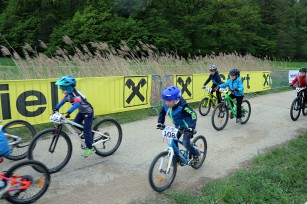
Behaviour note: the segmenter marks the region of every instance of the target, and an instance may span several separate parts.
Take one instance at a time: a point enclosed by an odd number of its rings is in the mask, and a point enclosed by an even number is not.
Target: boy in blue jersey
[[[219,89],[216,89],[217,86],[221,84],[222,84],[221,78],[216,66],[217,65],[213,65],[209,67],[210,74],[208,78],[204,84],[204,88],[211,80],[212,82],[212,87],[211,87],[212,89],[211,94],[213,94],[213,92],[216,92],[217,100],[218,98],[218,103],[221,103],[222,99],[221,96],[221,92],[220,94]]]
[[[244,88],[243,83],[240,77],[240,71],[237,69],[233,69],[229,71],[230,79],[228,79],[226,83],[218,85],[216,89],[229,87],[229,88],[231,91],[230,97],[233,99],[236,99],[237,103],[237,117],[236,122],[238,123],[242,122],[242,118],[241,120],[242,115],[242,111],[241,106],[243,101],[244,95]]]
[[[65,96],[57,105],[54,109],[55,112],[59,111],[59,110],[66,102],[70,102],[73,106],[67,111],[66,118],[70,118],[70,114],[77,109],[79,109],[79,111],[74,120],[74,122],[75,122],[81,125],[84,120],[84,125],[83,123],[84,128],[83,130],[85,139],[86,147],[85,151],[82,155],[83,157],[87,157],[91,155],[94,151],[94,149],[92,146],[93,141],[92,128],[94,113],[93,108],[90,103],[86,100],[85,96],[80,93],[75,87],[76,85],[76,81],[74,77],[72,76],[62,76],[56,83],[60,88]]]
[[[165,122],[165,117],[167,113],[172,120],[173,124],[184,134],[182,142],[184,147],[193,155],[193,160],[196,161],[199,155],[198,151],[194,148],[190,141],[193,136],[194,129],[196,128],[197,117],[196,113],[192,110],[185,100],[181,96],[181,91],[178,87],[174,86],[170,86],[163,91],[162,97],[165,102],[165,104],[162,108],[159,115],[157,128],[162,128]],[[178,137],[179,138],[181,137],[181,133]]]

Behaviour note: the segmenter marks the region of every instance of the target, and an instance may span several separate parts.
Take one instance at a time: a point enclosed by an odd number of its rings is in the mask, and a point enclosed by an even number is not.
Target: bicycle
[[[214,108],[218,103],[218,98],[214,95],[211,93],[212,89],[213,88],[207,87],[203,87],[203,89],[205,89],[207,93],[205,97],[200,101],[199,106],[199,113],[203,116],[207,116],[210,111],[211,107]]]
[[[181,166],[190,166],[195,169],[200,168],[203,164],[206,158],[207,152],[207,142],[204,136],[201,135],[196,137],[192,142],[192,144],[199,153],[199,157],[197,162],[193,161],[192,156],[188,150],[180,150],[178,144],[182,145],[182,141],[177,138],[178,134],[183,132],[175,128],[165,126],[160,129],[163,130],[162,136],[169,141],[169,145],[167,149],[156,156],[152,162],[149,171],[149,182],[151,187],[157,192],[161,192],[167,189],[171,186],[175,179],[177,171],[177,163]],[[194,131],[194,135],[197,133]]]
[[[46,165],[50,173],[55,173],[59,171],[66,166],[70,159],[72,154],[72,143],[69,137],[63,130],[63,125],[67,128],[68,132],[78,140],[81,144],[81,148],[85,149],[86,145],[84,141],[84,137],[83,132],[79,133],[71,126],[73,126],[82,130],[84,126],[74,122],[66,119],[61,113],[56,112],[50,117],[50,121],[56,124],[53,128],[47,129],[37,134],[30,144],[29,147],[28,158],[31,160],[45,161],[47,163]],[[120,125],[116,120],[110,119],[103,119],[96,124],[92,129],[93,137],[93,146],[97,155],[105,157],[112,155],[119,147],[121,143],[122,139],[122,129]]]
[[[33,126],[29,123],[25,121],[21,120],[14,120],[2,126],[2,130],[7,138],[9,142],[10,148],[13,150],[11,154],[5,158],[12,160],[16,160],[15,161],[23,159],[27,157],[27,152],[29,144],[32,139],[36,134],[36,131]],[[2,122],[1,120],[0,123]]]
[[[40,162],[27,160],[28,161],[23,161],[16,164],[10,168],[7,172],[3,173],[0,172],[0,200],[5,199],[9,202],[13,203],[22,204],[35,202],[45,194],[49,187],[50,181],[50,174],[46,166]]]
[[[307,113],[304,101],[305,99],[305,95],[304,97],[303,90],[307,89],[305,88],[307,87],[300,87],[302,88],[297,87],[296,90],[297,94],[298,94],[296,98],[293,100],[290,111],[290,116],[293,121],[295,121],[299,118],[301,111],[305,117],[307,114]],[[295,112],[296,110],[296,114],[295,116]]]
[[[221,103],[216,106],[213,112],[212,117],[212,124],[214,128],[218,131],[219,131],[225,128],[228,122],[229,117],[231,119],[236,118],[237,114],[237,105],[235,100],[230,97],[228,89],[226,89],[220,88],[220,92],[226,93],[225,94],[225,100]],[[249,101],[247,100],[243,100],[241,108],[242,110],[242,119],[241,124],[246,124],[248,121],[250,117],[251,113],[251,106]],[[229,109],[231,113],[229,115]]]

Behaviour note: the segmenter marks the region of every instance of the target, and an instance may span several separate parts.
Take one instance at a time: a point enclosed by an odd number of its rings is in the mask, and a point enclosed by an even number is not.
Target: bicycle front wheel
[[[249,101],[247,100],[243,100],[241,108],[242,110],[242,120],[241,124],[246,124],[248,121],[250,117],[251,113],[251,106]]]
[[[227,124],[229,117],[229,112],[227,106],[223,103],[219,103],[215,108],[212,115],[212,124],[214,128],[218,131],[224,129]]]
[[[97,132],[98,133],[94,133],[93,142],[93,144],[102,140],[109,139],[106,141],[98,144],[94,146],[97,155],[102,156],[109,156],[113,154],[119,147],[121,143],[122,139],[122,129],[120,125],[116,120],[110,119],[103,119],[94,126],[93,130]]]
[[[25,161],[18,163],[10,168],[5,174],[5,177],[16,180],[15,182],[11,181],[8,185],[17,190],[8,192],[6,196],[6,200],[12,203],[22,204],[35,202],[36,201],[43,196],[49,187],[50,181],[50,174],[46,166],[40,162],[32,160],[34,161]],[[20,182],[30,182],[30,186],[25,189],[18,189],[23,186]]]
[[[203,98],[199,104],[199,113],[203,116],[209,115],[207,114],[210,112],[211,104],[211,100],[208,98]]]
[[[206,158],[207,152],[207,142],[204,136],[201,135],[197,137],[192,141],[193,147],[198,151],[199,155],[198,161],[196,163],[192,163],[192,168],[196,169],[200,168],[203,164]]]
[[[12,150],[12,153],[8,156],[5,158],[12,160],[20,160],[26,158],[27,156],[28,147],[31,141],[36,134],[36,132],[33,126],[29,123],[25,121],[21,120],[14,120],[4,125],[2,129],[6,136],[10,144],[19,141],[17,140],[21,140],[19,142],[10,146]],[[14,137],[18,137],[19,138],[14,138]]]
[[[48,129],[39,133],[32,141],[29,146],[28,157],[31,160],[37,160],[41,162],[44,162],[48,169],[50,173],[55,173],[59,171],[66,166],[70,159],[72,154],[72,144],[70,139],[66,133],[62,131],[58,132],[54,129]]]
[[[175,159],[174,157],[169,171],[170,172],[166,172],[169,165],[169,159],[170,161],[169,153],[168,151],[164,151],[157,155],[152,162],[150,167],[149,170],[149,181],[150,185],[155,191],[160,192],[161,192],[167,189],[171,186],[175,179],[177,171],[177,164],[174,160]]]
[[[290,116],[293,121],[295,121],[299,118],[301,111],[301,104],[300,97],[296,97],[292,103],[290,111]]]

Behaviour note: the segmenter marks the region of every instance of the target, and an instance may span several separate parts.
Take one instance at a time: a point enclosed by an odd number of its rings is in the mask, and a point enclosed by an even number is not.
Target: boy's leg
[[[84,130],[85,142],[88,149],[92,149],[93,137],[92,131],[93,117],[93,113],[85,113],[84,115],[83,113],[84,123]]]
[[[243,99],[243,96],[238,96],[236,97],[237,103],[237,118],[241,118],[242,116],[242,111],[241,107]]]
[[[76,123],[80,124],[81,125],[83,121],[84,117],[83,119],[83,114],[79,112],[76,116],[74,120],[72,120]],[[74,126],[75,127],[81,131],[83,131],[83,129],[78,127]]]
[[[218,99],[218,103],[221,103],[222,102],[221,93],[219,90],[216,90],[216,94]]]
[[[198,156],[198,153],[191,143],[190,140],[192,137],[192,133],[185,133],[183,136],[183,146],[194,156]]]
[[[304,101],[305,105],[304,103],[305,106],[307,102],[307,90],[306,88],[303,92],[304,97]]]

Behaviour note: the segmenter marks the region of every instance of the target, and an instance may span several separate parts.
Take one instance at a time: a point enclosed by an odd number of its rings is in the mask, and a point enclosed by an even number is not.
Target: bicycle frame
[[[166,149],[169,153],[169,155],[168,155],[170,159],[168,165],[166,172],[167,174],[170,172],[170,168],[174,157],[176,155],[178,155],[181,160],[186,165],[188,165],[193,161],[188,158],[189,152],[186,148],[185,152],[185,156],[181,153],[179,148],[176,144],[176,143],[182,145],[183,145],[182,141],[178,139],[171,139],[168,148]],[[162,166],[164,162],[164,158],[163,158],[160,165],[159,169],[160,171],[162,170]],[[204,152],[196,146],[193,146],[195,149],[201,152]]]
[[[23,177],[19,175],[15,175],[11,178],[8,178],[3,175],[5,174],[0,173],[0,180],[5,180],[3,181],[11,182],[11,184],[10,186],[8,183],[6,187],[1,190],[0,191],[0,200],[4,194],[8,192],[24,190],[31,186],[31,181],[29,181],[23,180],[25,181],[18,180]],[[23,185],[16,188],[11,188],[11,185],[16,185],[14,184],[19,184]]]
[[[50,152],[54,152],[58,139],[57,135],[62,131],[62,125],[64,124],[65,126],[72,135],[85,147],[86,145],[84,141],[80,138],[78,133],[71,127],[73,126],[82,129],[84,128],[84,126],[72,121],[66,119],[62,119],[60,123],[58,125],[55,133],[57,133],[53,139],[50,145],[49,150]],[[92,129],[92,133],[97,134],[105,138],[106,139],[100,140],[92,144],[93,147],[99,144],[104,143],[110,140],[110,136],[104,134]]]
[[[237,104],[234,99],[233,100],[227,92],[225,95],[225,100],[227,103],[227,105],[232,113],[234,113],[232,114],[236,117],[237,114],[235,106],[236,108]]]
[[[214,95],[212,95],[214,94],[208,91],[210,88],[207,90],[207,87],[205,90],[205,98],[208,98],[210,102],[211,100],[214,104],[215,101],[217,104],[217,100],[218,100],[216,96]],[[213,105],[218,105],[216,104],[215,104]]]
[[[8,137],[15,139],[13,141],[9,142],[9,144],[10,146],[18,144],[22,139],[21,137],[13,135],[6,133],[3,134]],[[0,131],[2,131],[2,127],[4,126],[0,125]],[[2,121],[3,120],[0,120],[0,124]]]

